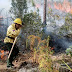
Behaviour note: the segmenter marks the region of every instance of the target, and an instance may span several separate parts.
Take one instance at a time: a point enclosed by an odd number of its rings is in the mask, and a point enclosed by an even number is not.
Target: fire
[[[1,54],[1,59],[5,59],[6,61],[7,56],[6,55],[10,52],[6,51],[6,53],[4,50],[0,50]]]
[[[4,50],[1,50],[2,55],[1,56],[1,60],[4,56]]]
[[[72,7],[71,3],[67,0],[64,0],[63,3],[59,3],[55,2],[52,4],[54,5],[53,8],[54,8],[61,11],[65,12],[70,13],[72,14]],[[47,0],[48,6],[50,8],[52,8],[51,1],[52,0]],[[37,5],[36,3],[36,8],[41,8],[41,4],[39,2]]]
[[[54,50],[55,47],[52,47],[51,50]]]
[[[54,8],[61,11],[69,13],[72,13],[72,7],[70,2],[67,1],[69,0],[63,0],[65,1],[61,4],[62,3],[56,3],[55,1],[54,6]]]

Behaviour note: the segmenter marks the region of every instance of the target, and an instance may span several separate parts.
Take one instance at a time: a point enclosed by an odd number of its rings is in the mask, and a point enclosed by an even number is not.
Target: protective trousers
[[[16,57],[18,55],[19,51],[18,47],[15,45],[11,54],[9,59],[7,59],[7,66],[11,66],[12,64],[12,62]],[[7,48],[10,54],[10,51],[12,47],[13,44],[11,43],[6,43]]]

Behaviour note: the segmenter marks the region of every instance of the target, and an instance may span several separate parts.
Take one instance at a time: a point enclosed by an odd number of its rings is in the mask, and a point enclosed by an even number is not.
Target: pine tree
[[[25,0],[10,0],[12,1],[10,11],[11,14],[14,14],[12,15],[13,17],[11,18],[18,18],[16,17],[23,19],[24,15],[27,11],[27,1]]]

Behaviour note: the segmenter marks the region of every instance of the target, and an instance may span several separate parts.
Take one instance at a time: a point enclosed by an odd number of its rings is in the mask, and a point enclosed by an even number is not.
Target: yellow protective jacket
[[[8,38],[11,37],[14,38],[18,36],[20,32],[20,30],[21,28],[17,30],[16,31],[15,24],[13,24],[9,26],[7,30],[7,35],[5,35],[10,37],[7,37],[5,37],[4,42],[5,43],[13,43],[14,41],[14,39]]]

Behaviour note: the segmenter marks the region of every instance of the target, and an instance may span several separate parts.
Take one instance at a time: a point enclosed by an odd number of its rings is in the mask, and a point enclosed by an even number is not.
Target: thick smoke
[[[43,36],[43,39],[47,38],[48,34],[50,37],[50,39],[49,46],[54,48],[54,50],[57,54],[57,52],[62,52],[63,50],[63,52],[68,48],[70,48],[68,47],[72,45],[72,39],[70,39],[70,38],[66,36],[62,36],[58,34],[55,33],[57,32],[55,32],[51,30],[51,31],[47,29],[47,31],[45,26],[45,28],[45,32]],[[49,27],[49,29],[50,29],[50,28]]]

